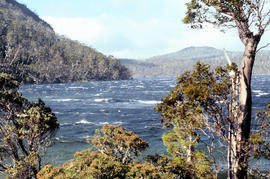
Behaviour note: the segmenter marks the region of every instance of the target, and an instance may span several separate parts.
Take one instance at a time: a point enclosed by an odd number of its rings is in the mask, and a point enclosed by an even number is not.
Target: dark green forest
[[[81,81],[102,80],[121,80],[130,79],[131,77],[129,70],[121,64],[119,60],[101,53],[92,48],[78,42],[56,34],[50,25],[41,19],[34,13],[25,6],[13,0],[0,0],[0,63],[1,61],[0,71],[13,75],[18,82],[27,83],[55,83]]]
[[[198,60],[204,63],[211,64],[212,67],[221,66],[227,64],[223,50],[218,49],[211,47],[189,47],[173,53],[152,57],[144,60],[126,59],[121,59],[121,62],[129,68],[135,78],[152,77],[175,77],[181,74],[187,70],[191,70]],[[256,59],[253,72],[255,74],[270,74],[270,62],[269,64],[270,56],[270,51],[261,51],[256,55]],[[240,66],[241,61],[243,53],[239,52],[228,51],[227,53],[233,62]]]

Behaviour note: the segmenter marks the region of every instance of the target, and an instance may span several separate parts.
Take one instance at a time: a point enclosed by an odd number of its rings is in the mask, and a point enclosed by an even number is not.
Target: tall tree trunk
[[[239,110],[238,103],[238,96],[239,90],[238,92],[239,76],[233,71],[231,71],[230,74],[231,82],[232,84],[231,97],[230,101],[231,100],[229,117],[230,119],[229,123],[228,136],[228,149],[227,153],[228,167],[228,172],[227,174],[229,179],[234,177],[234,171],[233,166],[234,168],[233,162],[236,158],[235,152],[236,146],[236,126],[235,122],[238,116],[238,108]],[[232,65],[232,63],[229,57],[226,52],[225,50],[225,57],[226,57],[229,64],[230,65]]]
[[[242,60],[242,64],[240,74],[239,98],[239,112],[238,121],[235,141],[232,141],[236,144],[233,144],[235,153],[235,161],[233,161],[233,168],[234,178],[243,179],[247,178],[248,160],[248,154],[249,140],[251,124],[252,103],[251,88],[251,79],[253,66],[254,64],[257,47],[260,39],[253,36],[246,39],[245,50]]]

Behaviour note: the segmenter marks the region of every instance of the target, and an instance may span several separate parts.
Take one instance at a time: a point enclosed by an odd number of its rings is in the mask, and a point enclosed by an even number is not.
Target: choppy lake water
[[[30,100],[35,101],[40,97],[49,106],[56,115],[60,124],[60,129],[57,134],[55,140],[55,144],[49,148],[46,158],[49,163],[60,164],[72,158],[74,153],[90,147],[84,140],[93,135],[95,130],[105,124],[121,125],[128,130],[131,130],[142,137],[146,141],[151,145],[146,153],[163,153],[167,150],[163,145],[161,137],[162,133],[165,132],[159,119],[161,115],[154,111],[155,104],[161,100],[163,96],[167,95],[168,91],[172,89],[176,82],[175,78],[164,78],[162,79],[138,79],[123,81],[104,81],[81,83],[55,84],[33,85],[25,85],[20,88],[20,92]],[[270,76],[255,76],[253,79],[253,108],[263,108],[266,104],[270,102]]]

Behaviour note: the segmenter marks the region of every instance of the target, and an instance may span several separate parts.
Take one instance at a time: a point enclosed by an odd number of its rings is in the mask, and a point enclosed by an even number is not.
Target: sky
[[[57,34],[63,35],[73,40],[77,40],[107,55],[112,55],[117,58],[145,59],[150,57],[178,51],[191,46],[210,46],[220,49],[224,49],[232,51],[243,51],[244,47],[238,37],[237,30],[231,30],[224,33],[217,29],[210,27],[200,30],[193,30],[187,25],[182,23],[185,13],[185,4],[188,0],[17,0],[21,3],[24,4],[52,26]],[[270,41],[270,33],[267,31],[262,40],[261,45],[262,46]]]

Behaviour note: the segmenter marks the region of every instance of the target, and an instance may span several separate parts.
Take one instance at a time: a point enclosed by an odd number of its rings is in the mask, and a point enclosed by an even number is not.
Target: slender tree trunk
[[[243,179],[247,179],[248,159],[248,152],[249,140],[251,124],[252,102],[251,89],[251,80],[253,65],[254,64],[257,47],[260,39],[253,37],[246,39],[245,50],[242,60],[242,64],[240,74],[239,98],[239,113],[237,126],[236,137],[233,143],[235,154],[235,158],[232,162],[233,168],[233,174],[234,174],[232,178]]]
[[[228,149],[227,154],[228,166],[227,178],[230,179],[234,178],[234,161],[236,161],[235,154],[236,143],[235,142],[235,138],[234,125],[232,124],[230,124],[228,136],[229,141],[228,142]]]
[[[192,144],[193,140],[191,136],[189,138],[189,142],[190,142],[188,146],[187,153],[187,162],[191,164],[193,164],[193,156],[194,148]]]
[[[229,107],[230,108],[230,112],[229,116],[230,120],[229,122],[228,137],[228,149],[227,153],[228,167],[228,172],[227,174],[229,179],[234,177],[233,161],[235,161],[236,153],[235,151],[236,147],[236,133],[235,128],[236,130],[236,126],[235,122],[238,116],[238,96],[239,90],[238,92],[239,76],[233,71],[231,71],[230,73],[231,83],[232,81],[231,99],[231,103]],[[232,65],[231,61],[229,57],[226,53],[226,51],[225,50],[225,55],[230,66],[231,65]]]

